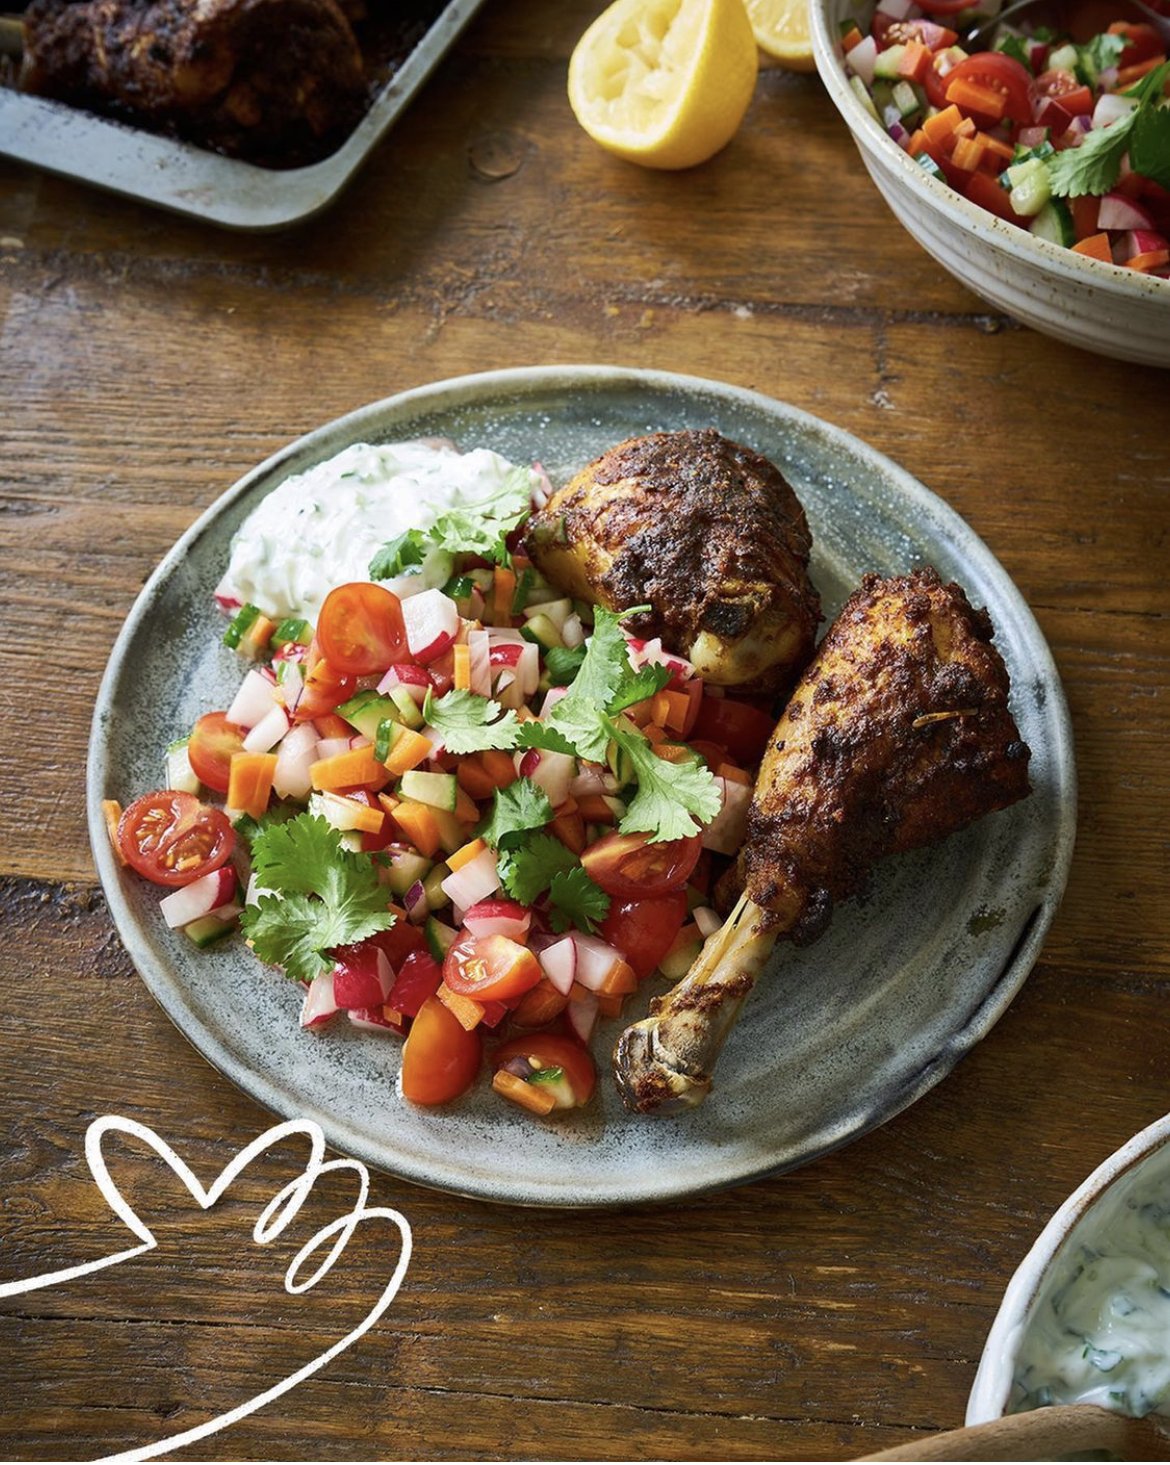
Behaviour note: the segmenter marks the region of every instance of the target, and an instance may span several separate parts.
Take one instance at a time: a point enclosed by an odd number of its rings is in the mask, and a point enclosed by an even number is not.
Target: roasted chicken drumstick
[[[546,577],[573,596],[617,610],[649,603],[651,611],[626,623],[637,636],[662,638],[668,648],[688,658],[707,682],[768,694],[785,691],[811,656],[821,615],[819,599],[807,575],[811,538],[801,504],[780,471],[764,457],[710,429],[659,433],[618,444],[582,471],[529,521],[528,552]]]
[[[350,23],[334,0],[36,0],[25,15],[22,89],[177,134],[227,153],[265,162],[304,162],[326,155],[360,119],[367,95],[362,59]]]
[[[745,893],[679,986],[652,1006],[652,1015],[623,1032],[615,1052],[617,1083],[628,1108],[641,1112],[674,1110],[700,1104],[711,1087],[714,1060],[778,938],[804,945],[825,931],[834,905],[858,893],[878,860],[932,843],[1028,795],[1028,756],[1008,707],[1009,680],[986,611],[973,609],[959,585],[942,583],[932,569],[884,580],[868,575],[831,627],[792,696],[761,764],[738,868]]]

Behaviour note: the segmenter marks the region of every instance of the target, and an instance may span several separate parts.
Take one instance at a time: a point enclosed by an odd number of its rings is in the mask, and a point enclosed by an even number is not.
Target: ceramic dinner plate
[[[762,395],[694,378],[605,367],[546,367],[498,372],[439,383],[374,404],[308,434],[250,473],[218,500],[179,541],[147,583],[115,645],[96,706],[89,761],[89,819],[96,861],[118,931],[150,991],[186,1037],[220,1071],[272,1112],[315,1119],[334,1148],[420,1184],[502,1202],[575,1206],[658,1201],[744,1182],[802,1164],[888,1120],[937,1083],[1000,1017],[1034,962],[1063,890],[1075,833],[1075,769],[1066,705],[1049,649],[1019,592],[982,542],[945,503],[884,457],[840,429]],[[541,461],[557,484],[620,439],[652,431],[706,426],[749,444],[779,464],[805,505],[815,541],[810,571],[831,617],[867,570],[890,574],[930,563],[990,610],[1012,681],[1012,709],[1032,753],[1033,796],[932,848],[881,866],[866,897],[839,909],[825,938],[801,952],[781,944],[723,1052],[712,1097],[702,1109],[670,1118],[634,1117],[624,1112],[606,1068],[619,1021],[600,1027],[593,1045],[603,1070],[593,1104],[555,1121],[534,1120],[481,1085],[471,1096],[440,1111],[414,1108],[398,1092],[400,1042],[337,1022],[323,1034],[299,1029],[300,988],[257,964],[238,938],[200,952],[158,915],[159,889],[118,868],[106,836],[100,800],[127,802],[160,784],[165,746],[205,711],[227,706],[240,679],[240,662],[221,645],[223,622],[211,599],[236,529],[269,489],[350,444],[444,434],[465,448],[487,446],[518,462]],[[634,998],[634,1017],[645,1010],[652,982]]]

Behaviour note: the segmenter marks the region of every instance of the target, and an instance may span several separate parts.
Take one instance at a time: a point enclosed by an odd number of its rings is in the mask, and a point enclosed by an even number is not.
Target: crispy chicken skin
[[[582,471],[530,520],[526,541],[531,557],[550,581],[573,596],[616,610],[647,603],[652,610],[628,623],[638,636],[660,636],[667,648],[690,659],[708,682],[763,693],[784,691],[811,656],[821,615],[819,598],[807,575],[811,538],[802,506],[779,470],[763,456],[708,429],[653,434],[619,443]]]
[[[761,763],[738,870],[743,893],[724,926],[709,942],[687,976],[622,1035],[615,1051],[615,1077],[626,1106],[638,1112],[671,1112],[701,1103],[710,1090],[715,1059],[778,938],[806,944],[824,932],[835,904],[859,892],[878,860],[942,840],[968,824],[1028,796],[1029,754],[1008,708],[1009,680],[986,611],[973,609],[959,585],[942,583],[933,569],[887,579],[869,575],[842,609],[792,695]]]
[[[25,90],[174,133],[226,153],[274,163],[325,156],[360,119],[367,95],[362,60],[350,23],[334,0],[33,0],[25,17],[25,47],[21,84]]]

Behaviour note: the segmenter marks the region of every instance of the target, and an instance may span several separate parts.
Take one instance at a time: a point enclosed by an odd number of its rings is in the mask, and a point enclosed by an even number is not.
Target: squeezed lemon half
[[[595,141],[612,153],[645,166],[666,169],[685,169],[707,160],[727,144],[737,129],[752,97],[759,65],[756,41],[743,0],[617,0],[587,29],[571,56],[568,83],[569,101],[580,124]]]
[[[815,70],[809,23],[808,0],[746,0],[746,7],[756,41],[761,49],[776,59],[786,68],[801,71]]]

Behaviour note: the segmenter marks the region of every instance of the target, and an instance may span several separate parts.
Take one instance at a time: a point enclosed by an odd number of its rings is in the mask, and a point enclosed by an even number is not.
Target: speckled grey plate
[[[829,424],[758,394],[682,376],[603,367],[549,367],[469,376],[402,394],[312,432],[247,475],[194,524],[150,578],[116,643],[96,706],[88,775],[90,829],[97,864],[118,930],[152,994],[201,1054],[257,1101],[281,1115],[315,1118],[336,1148],[418,1183],[503,1202],[575,1206],[661,1200],[740,1183],[804,1163],[891,1118],[938,1082],[1000,1017],[1034,962],[1065,883],[1075,833],[1075,769],[1066,705],[1049,649],[1020,594],[984,545],[953,511],[895,464]],[[627,1116],[606,1074],[594,1104],[566,1122],[535,1122],[482,1087],[472,1097],[442,1112],[414,1109],[396,1092],[400,1045],[338,1024],[322,1035],[298,1027],[299,989],[258,967],[239,941],[200,953],[158,917],[158,890],[119,869],[108,845],[99,803],[107,796],[127,801],[159,784],[164,746],[203,711],[227,705],[240,676],[238,660],[221,646],[222,622],[211,600],[235,529],[272,486],[353,443],[440,434],[523,461],[540,459],[557,483],[618,440],[649,431],[710,424],[781,464],[804,502],[815,538],[812,575],[832,616],[866,570],[893,573],[930,562],[990,609],[1012,678],[1014,712],[1032,752],[1033,797],[928,851],[886,864],[865,900],[839,910],[828,936],[806,951],[781,948],[724,1051],[713,1096],[703,1109],[669,1120]],[[594,1043],[603,1055],[620,1026],[610,1022]]]

